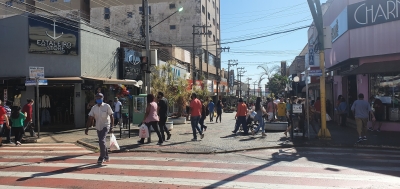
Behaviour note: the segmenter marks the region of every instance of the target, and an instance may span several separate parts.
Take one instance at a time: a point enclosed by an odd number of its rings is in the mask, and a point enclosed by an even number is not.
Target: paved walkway
[[[138,145],[138,125],[132,126],[131,138],[128,138],[127,130],[122,135],[122,139],[120,139],[119,129],[114,129],[114,133],[118,139],[122,151],[143,151],[166,152],[197,153],[220,153],[256,149],[285,147],[300,146],[352,147],[375,147],[400,148],[399,136],[400,132],[368,132],[368,140],[355,146],[355,143],[358,137],[355,129],[347,127],[343,128],[332,122],[328,122],[328,127],[332,136],[332,140],[323,140],[317,139],[315,132],[310,128],[310,138],[295,137],[293,141],[288,137],[284,137],[283,132],[267,132],[267,137],[263,138],[260,133],[255,136],[249,135],[245,136],[240,133],[236,136],[232,132],[235,122],[234,113],[224,113],[222,116],[222,123],[211,123],[206,119],[207,130],[204,139],[194,142],[190,141],[193,137],[190,123],[179,125],[174,125],[171,139],[162,145],[156,145],[158,139],[156,134],[152,132],[152,142],[148,144]],[[77,142],[91,148],[98,148],[97,134],[94,128],[90,128],[89,135],[84,135],[84,129],[79,129],[56,132],[41,132],[41,138],[36,141],[42,143],[73,143]]]

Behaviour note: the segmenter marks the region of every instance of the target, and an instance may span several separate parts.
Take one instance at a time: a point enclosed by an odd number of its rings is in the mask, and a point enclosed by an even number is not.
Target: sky
[[[258,66],[262,66],[271,68],[276,65],[280,66],[280,62],[286,60],[288,67],[293,60],[301,51],[307,43],[307,29],[302,29],[287,33],[241,42],[224,44],[228,42],[271,34],[306,26],[312,24],[312,16],[310,12],[307,0],[287,0],[283,1],[273,0],[221,0],[220,10],[221,18],[220,24],[221,30],[221,47],[230,47],[230,52],[222,52],[221,58],[222,64],[222,68],[228,69],[228,60],[237,60],[239,66],[230,66],[236,71],[236,67],[244,67],[247,72],[243,74],[242,82],[246,82],[246,78],[251,78],[250,83],[259,82],[262,71]],[[261,83],[261,87],[268,82],[265,78]],[[322,4],[327,0],[321,0]]]

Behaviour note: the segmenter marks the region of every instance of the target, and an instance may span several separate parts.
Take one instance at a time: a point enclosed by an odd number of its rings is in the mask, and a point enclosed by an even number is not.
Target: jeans
[[[149,133],[150,136],[151,132],[150,125],[156,133],[158,137],[159,141],[158,139],[158,143],[163,143],[163,137],[162,137],[160,132],[159,130],[158,121],[152,121],[148,123],[146,123],[144,124],[148,127]],[[140,142],[143,143],[144,143],[144,138],[141,138]]]
[[[1,132],[2,136],[5,135],[6,137],[6,141],[9,142],[11,141],[11,129],[8,129],[5,123],[3,125],[3,130]]]
[[[24,130],[23,127],[12,127],[13,132],[15,136],[15,144],[17,141],[21,142]]]
[[[214,111],[209,111],[210,121],[211,123],[213,121],[214,115]]]
[[[264,118],[260,115],[256,115],[255,118],[258,122],[258,126],[256,130],[255,129],[255,133],[259,133],[258,132],[261,127],[263,134],[265,131],[265,125]]]
[[[345,127],[346,125],[347,118],[347,114],[340,114],[340,119],[341,117],[340,122],[340,126],[341,126]]]
[[[222,116],[222,110],[217,110],[217,114],[216,121],[217,122],[219,117],[220,121],[221,123],[221,116],[222,118],[221,114]]]
[[[121,116],[120,112],[114,112],[114,116],[113,114],[114,120],[114,125],[117,125],[119,121],[120,117],[121,118],[120,114]]]
[[[198,131],[200,135],[202,135],[202,131],[199,126],[200,116],[191,116],[191,124],[193,133],[193,137],[195,137],[192,139],[197,139],[196,128],[197,130]]]
[[[201,117],[199,121],[200,127],[201,125],[201,130],[205,130],[203,129],[207,127],[204,125],[204,121],[206,117],[204,116],[205,117]]]
[[[109,127],[104,127],[101,131],[97,130],[98,139],[99,143],[100,151],[100,155],[98,159],[98,161],[108,160],[109,159],[108,152],[106,144],[106,138],[107,134],[109,131]]]
[[[166,135],[170,135],[170,133],[167,127],[166,128],[166,123],[167,117],[163,117],[161,115],[158,123],[160,129],[160,133],[162,137],[162,138],[165,142],[165,136],[164,132],[168,134]]]
[[[239,129],[239,128],[241,124],[244,131],[245,134],[248,134],[248,130],[247,125],[246,116],[238,116],[236,122],[234,133],[236,133]]]

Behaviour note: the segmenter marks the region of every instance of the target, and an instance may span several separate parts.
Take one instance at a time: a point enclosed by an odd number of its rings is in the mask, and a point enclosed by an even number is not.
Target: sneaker
[[[266,137],[267,136],[263,131],[262,136],[262,137]]]
[[[192,141],[196,141],[198,140],[194,138],[192,139],[190,140]]]
[[[236,134],[236,132],[234,131],[231,132],[234,134]]]
[[[98,165],[102,165],[104,161],[105,160],[98,160],[97,163]]]
[[[204,137],[204,133],[202,134],[201,135],[201,139],[205,138]]]
[[[253,137],[255,134],[254,130],[253,129],[252,132],[251,130]]]
[[[367,137],[365,135],[362,139],[363,141],[367,141]]]
[[[374,131],[379,132],[380,132],[380,129],[378,129]]]
[[[162,145],[163,143],[162,142],[158,142],[157,145]]]
[[[105,158],[103,162],[110,162],[110,159],[109,158]]]
[[[204,126],[204,131],[208,130],[207,129],[207,126]]]
[[[139,140],[139,141],[136,142],[139,144],[144,144],[144,142],[143,142]]]
[[[172,134],[168,134],[167,136],[167,140],[169,140],[170,139]]]
[[[359,143],[363,141],[363,138],[361,137],[360,136],[356,143]]]
[[[369,127],[368,131],[369,130],[370,131],[374,131],[372,127]]]

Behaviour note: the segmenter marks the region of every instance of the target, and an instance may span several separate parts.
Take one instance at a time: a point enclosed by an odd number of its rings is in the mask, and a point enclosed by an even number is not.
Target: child
[[[12,129],[15,135],[15,142],[17,146],[20,146],[21,144],[21,142],[20,142],[22,138],[24,130],[23,125],[24,127],[24,122],[26,118],[26,112],[25,114],[21,112],[21,108],[20,107],[16,107],[14,111],[12,112],[11,116],[11,120],[13,124],[12,125]]]

